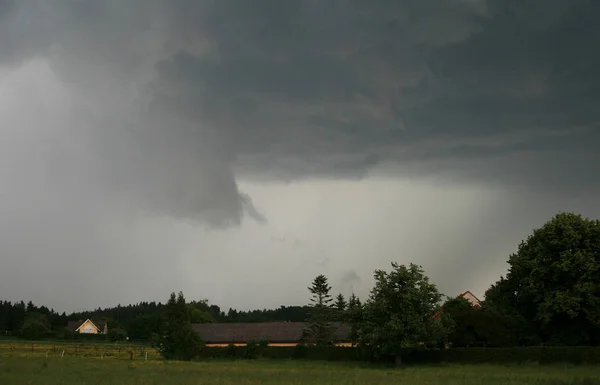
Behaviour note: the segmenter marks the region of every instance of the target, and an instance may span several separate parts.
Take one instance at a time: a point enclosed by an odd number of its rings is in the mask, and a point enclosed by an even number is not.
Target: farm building
[[[230,344],[239,345],[244,345],[249,341],[256,341],[265,340],[272,346],[294,346],[301,342],[303,333],[307,325],[305,322],[266,322],[262,323],[225,323],[203,324],[193,324],[194,328],[199,334],[207,346],[226,346]],[[350,326],[345,324],[338,323],[334,323],[335,333],[335,341],[337,346],[350,346],[351,342],[349,338],[350,332]]]

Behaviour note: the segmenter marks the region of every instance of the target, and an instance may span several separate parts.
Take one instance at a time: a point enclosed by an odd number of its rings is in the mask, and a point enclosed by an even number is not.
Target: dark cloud
[[[265,0],[251,2],[231,1],[117,2],[23,2],[18,10],[10,0],[1,3],[11,14],[3,39],[24,52],[50,55],[64,78],[86,87],[102,75],[110,74],[117,83],[138,81],[138,87],[151,101],[152,116],[160,116],[156,139],[173,145],[173,151],[186,151],[200,164],[212,163],[215,172],[227,179],[231,189],[236,189],[230,172],[233,162],[245,160],[236,167],[247,172],[292,177],[318,176],[361,177],[381,160],[415,164],[422,170],[432,161],[437,171],[484,178],[487,169],[501,175],[507,158],[527,160],[526,154],[535,153],[555,170],[566,160],[585,169],[588,159],[598,142],[596,101],[600,98],[600,82],[597,70],[600,56],[593,47],[600,38],[600,28],[595,18],[600,8],[595,1],[508,1],[484,0],[395,2],[319,1],[280,2]],[[217,143],[219,150],[207,157],[199,155]],[[536,163],[522,169],[529,174],[541,172]],[[30,31],[24,28],[37,18],[44,19]],[[144,78],[135,75],[141,68],[152,74]],[[564,133],[559,139],[546,137],[557,130]],[[573,176],[572,172],[561,170],[561,177]],[[451,168],[457,160],[464,160],[458,169]],[[574,137],[569,131],[583,127]]]
[[[439,185],[469,183],[500,187],[534,201],[540,196],[555,196],[536,211],[536,219],[546,215],[548,207],[574,207],[584,209],[586,205],[561,204],[581,195],[592,196],[599,190],[600,100],[599,2],[594,0],[419,0],[403,1],[307,0],[303,1],[245,0],[19,1],[0,0],[0,85],[15,95],[0,94],[0,110],[6,137],[0,150],[4,223],[12,261],[30,258],[46,248],[51,261],[83,253],[91,244],[98,247],[87,256],[92,265],[108,255],[136,254],[136,249],[112,231],[115,214],[121,219],[142,215],[203,223],[220,228],[241,224],[245,215],[265,225],[269,215],[240,186],[242,181],[291,181],[301,179],[359,179],[372,174],[433,178]],[[29,231],[44,235],[26,244],[16,236]],[[170,234],[173,245],[181,242],[177,235]],[[341,282],[356,282],[350,274]]]
[[[550,167],[559,178],[575,179],[571,168],[590,169],[582,174],[598,171],[592,159],[598,142],[598,113],[595,106],[600,97],[599,54],[592,48],[600,38],[600,29],[593,16],[598,14],[598,4],[591,1],[547,1],[378,2],[371,4],[350,1],[277,3],[266,1],[249,3],[227,2],[180,4],[176,36],[190,40],[193,35],[207,40],[206,49],[196,54],[182,50],[160,64],[156,88],[160,104],[195,121],[209,122],[230,137],[236,154],[255,155],[258,170],[279,169],[275,174],[349,176],[348,169],[357,176],[364,175],[361,157],[396,161],[423,171],[433,161],[435,171],[475,178],[505,178],[505,182],[550,186],[556,178],[542,176]],[[526,177],[518,178],[509,164],[515,163]],[[161,89],[179,90],[163,100]],[[340,164],[340,157],[355,158]],[[581,178],[580,183],[589,184],[590,178]],[[379,162],[366,162],[367,169]]]

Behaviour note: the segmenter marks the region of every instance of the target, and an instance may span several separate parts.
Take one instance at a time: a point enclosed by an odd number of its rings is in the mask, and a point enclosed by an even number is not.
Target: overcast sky
[[[507,270],[507,258],[530,233],[559,211],[575,211],[589,217],[600,217],[600,22],[600,2],[593,0],[410,0],[406,1],[312,0],[189,0],[0,0],[0,299],[29,301],[68,311],[145,301],[165,301],[171,291],[183,290],[188,299],[206,299],[224,308],[265,308],[308,303],[308,283],[321,272],[329,277],[335,293],[369,295],[374,268],[388,269],[391,261],[420,263],[443,293],[453,296],[469,289],[479,296]]]

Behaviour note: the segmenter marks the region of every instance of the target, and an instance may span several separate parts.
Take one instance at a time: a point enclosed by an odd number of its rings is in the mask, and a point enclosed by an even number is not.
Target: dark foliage
[[[172,293],[169,300],[166,305],[159,336],[159,341],[158,350],[165,359],[186,360],[190,360],[197,357],[202,346],[202,341],[199,335],[193,328],[190,321],[190,315],[189,308],[181,291],[178,295]]]

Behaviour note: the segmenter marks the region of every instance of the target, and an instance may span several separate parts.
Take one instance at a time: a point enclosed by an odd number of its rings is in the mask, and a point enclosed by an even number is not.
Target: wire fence
[[[22,341],[2,341],[0,344],[0,357],[56,357],[60,358],[71,357],[85,357],[103,359],[146,360],[156,360],[161,358],[158,352],[152,347],[145,345],[117,344],[101,343],[66,343],[36,342],[30,343]]]

